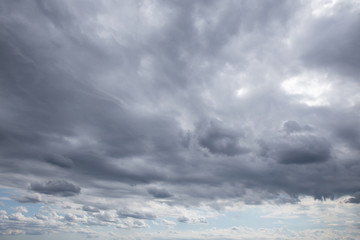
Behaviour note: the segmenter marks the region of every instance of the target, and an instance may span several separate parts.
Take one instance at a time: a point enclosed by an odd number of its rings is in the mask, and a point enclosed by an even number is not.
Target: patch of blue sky
[[[288,229],[295,230],[299,231],[307,229],[313,229],[325,227],[320,224],[314,223],[310,217],[303,215],[299,216],[295,218],[285,218],[287,219],[272,217],[264,217],[263,206],[259,206],[246,209],[241,211],[229,212],[225,212],[217,217],[208,219],[208,228],[216,227],[217,228],[229,228],[235,226],[247,227],[255,229],[266,228],[275,228],[284,227]]]
[[[28,211],[27,213],[23,213],[24,216],[33,216],[38,212],[40,208],[43,204],[41,203],[21,203],[11,199],[11,196],[14,195],[14,191],[11,189],[4,188],[0,188],[0,197],[2,204],[0,204],[0,209],[4,210],[9,214],[15,213],[16,212],[16,208],[21,206],[25,207]]]
[[[240,227],[247,227],[255,229],[266,228],[277,228],[281,227],[293,230],[299,231],[303,230],[310,229],[324,228],[325,226],[320,223],[314,223],[311,217],[303,215],[298,216],[293,218],[285,218],[287,219],[272,217],[264,217],[264,206],[259,205],[259,207],[253,207],[245,209],[241,211],[227,212],[223,212],[217,216],[213,217],[207,218],[207,223],[199,224],[195,224],[178,222],[176,219],[170,218],[163,218],[170,221],[175,221],[176,225],[172,229],[182,231],[195,230],[193,231],[199,230],[210,229],[215,227],[219,229],[226,228],[230,228],[235,226]],[[168,226],[161,225],[161,220],[154,221],[149,221],[148,223],[153,231],[158,231],[163,230],[169,228]]]

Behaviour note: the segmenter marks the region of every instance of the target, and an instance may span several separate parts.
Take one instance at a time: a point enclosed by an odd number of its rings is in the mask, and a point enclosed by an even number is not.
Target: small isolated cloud
[[[46,182],[40,183],[32,183],[30,187],[30,189],[36,192],[51,195],[66,197],[74,196],[79,194],[81,190],[81,188],[71,183],[64,180],[51,180]]]
[[[185,216],[180,216],[182,217],[177,218],[177,221],[183,223],[187,223],[190,219]]]
[[[156,218],[157,217],[153,214],[148,212],[143,212],[133,211],[126,209],[122,210],[118,210],[117,213],[120,219],[121,218],[128,218],[141,219],[152,220]]]
[[[176,222],[164,219],[161,221],[161,225],[169,227],[174,227],[176,224]]]
[[[231,230],[236,231],[240,230],[240,228],[235,226],[231,228]]]
[[[207,219],[203,217],[193,218],[189,218],[185,216],[180,216],[182,217],[177,218],[177,221],[181,223],[198,224],[206,224],[208,223]]]

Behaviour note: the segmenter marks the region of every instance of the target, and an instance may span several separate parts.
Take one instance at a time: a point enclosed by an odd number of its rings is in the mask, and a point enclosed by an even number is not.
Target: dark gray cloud
[[[278,147],[277,152],[277,156],[280,163],[287,164],[299,164],[320,163],[328,160],[330,156],[330,146],[326,140],[317,138],[310,136],[304,137],[299,137],[288,139],[293,141],[292,144],[287,145],[287,144],[282,145]]]
[[[260,145],[262,149],[261,152],[264,156],[272,158],[278,162],[282,164],[304,164],[319,163],[324,162],[330,159],[331,155],[331,146],[328,141],[324,138],[313,135],[308,133],[304,134],[292,134],[290,133],[302,131],[303,128],[295,122],[290,122],[288,121],[284,123],[283,128],[287,134],[283,135],[279,135],[275,134],[267,141],[261,140]]]
[[[182,217],[177,218],[177,221],[181,223],[199,224],[206,224],[208,223],[207,219],[202,217],[194,218],[189,218],[185,216],[180,216]]]
[[[106,204],[93,199],[122,199],[129,202],[142,202],[151,198],[171,204],[197,205],[204,201],[224,199],[239,199],[247,203],[256,204],[278,198],[285,192],[294,203],[300,195],[310,195],[317,198],[345,195],[360,191],[358,151],[360,147],[358,85],[358,11],[337,3],[333,14],[313,16],[310,4],[299,1],[191,1],[154,1],[152,6],[131,2],[38,1],[34,2],[2,1],[0,5],[0,87],[0,157],[1,183],[7,186],[24,190],[31,181],[31,191],[60,196],[77,196],[76,201],[88,212],[109,222],[115,222],[114,216],[99,212]],[[282,87],[282,82],[302,74],[306,76],[328,76],[321,79],[332,86],[332,92],[320,95],[321,89],[308,85],[303,91],[323,105],[309,105],[301,101],[300,93],[287,92]],[[154,219],[156,215],[129,210],[117,212],[119,218]],[[30,202],[37,199],[21,198],[17,201]],[[353,80],[343,84],[350,76]],[[87,195],[81,194],[79,185]]]
[[[153,197],[158,198],[168,198],[172,196],[169,192],[164,189],[154,188],[149,188],[148,191]]]
[[[81,188],[71,183],[64,180],[50,180],[50,181],[39,183],[32,183],[29,188],[33,191],[46,194],[59,196],[66,197],[77,195],[81,192]]]
[[[300,124],[295,121],[290,120],[285,122],[284,122],[282,127],[285,132],[288,133],[298,132],[307,131],[311,131],[312,129],[311,127],[307,125],[303,126],[299,125]]]
[[[74,165],[73,164],[72,160],[68,158],[61,155],[55,154],[49,154],[44,157],[45,161],[46,161],[51,164],[64,168],[70,168]]]
[[[218,123],[211,121],[208,127],[204,129],[203,133],[200,133],[199,140],[199,144],[203,147],[207,149],[214,154],[223,154],[229,156],[234,156],[240,154],[246,153],[250,150],[240,144],[240,140],[244,137],[240,129],[234,129],[223,127]]]

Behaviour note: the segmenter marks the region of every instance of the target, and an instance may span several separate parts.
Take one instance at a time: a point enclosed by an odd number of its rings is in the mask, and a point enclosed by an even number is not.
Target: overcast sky
[[[0,6],[0,239],[50,239],[164,239],[359,239],[360,229],[360,0],[331,0],[297,1],[292,0],[144,1],[21,1],[3,0]]]

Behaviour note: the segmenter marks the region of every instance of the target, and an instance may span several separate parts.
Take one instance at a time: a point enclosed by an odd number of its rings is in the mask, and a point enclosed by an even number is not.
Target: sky
[[[334,239],[357,240],[360,234],[360,0],[241,0],[237,1],[223,0],[166,0],[74,1],[70,0],[38,1],[0,0],[0,239],[21,240],[99,239],[104,240],[177,240]]]

